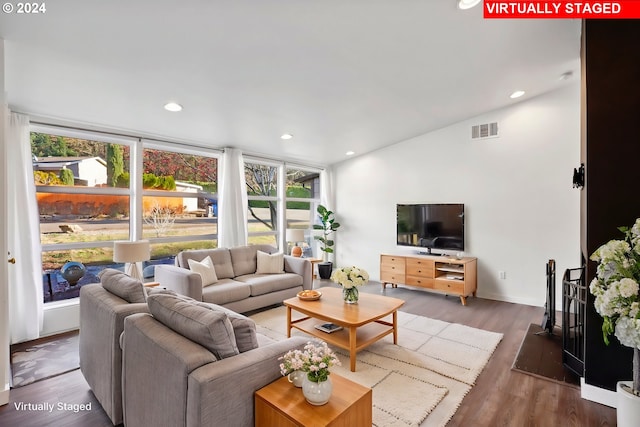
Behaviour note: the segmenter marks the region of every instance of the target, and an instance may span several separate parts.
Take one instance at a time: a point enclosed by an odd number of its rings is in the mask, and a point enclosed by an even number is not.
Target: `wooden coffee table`
[[[356,353],[389,334],[393,334],[393,342],[397,345],[397,310],[404,304],[403,300],[385,296],[360,293],[358,304],[346,304],[342,298],[342,289],[326,287],[317,289],[323,296],[317,301],[305,301],[295,297],[288,299],[283,302],[287,309],[287,336],[290,337],[292,328],[298,329],[316,337],[320,338],[328,343],[349,351],[350,359],[350,371],[356,371]],[[314,327],[326,321],[340,325],[345,329],[331,333],[325,333]],[[292,321],[292,309],[307,316]],[[392,314],[392,323],[381,319]]]
[[[255,426],[286,427],[312,426],[317,427],[338,427],[371,426],[372,422],[372,390],[338,375],[333,372],[330,376],[333,386],[333,391],[328,403],[320,406],[315,406],[308,403],[302,393],[302,389],[294,387],[285,377],[279,379],[257,391],[255,395]]]

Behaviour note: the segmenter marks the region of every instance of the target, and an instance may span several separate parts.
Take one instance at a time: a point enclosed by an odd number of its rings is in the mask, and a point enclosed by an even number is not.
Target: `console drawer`
[[[415,262],[412,260],[408,260],[406,269],[406,273],[409,275],[421,277],[426,278],[434,278],[434,266],[433,262],[429,263],[422,261]]]
[[[380,273],[380,280],[383,282],[398,284],[399,283],[405,283],[405,277],[404,272],[382,271]]]
[[[453,294],[460,295],[464,294],[464,282],[460,280],[451,280],[439,279],[435,280],[434,289],[439,290]]]
[[[433,289],[434,287],[434,279],[430,278],[427,278],[419,276],[407,275],[406,278],[406,283],[407,285],[416,286],[420,287]]]
[[[405,271],[405,258],[392,256],[382,255],[381,258],[381,265],[380,263],[381,276],[383,272],[387,272],[396,274],[400,274],[404,275]]]

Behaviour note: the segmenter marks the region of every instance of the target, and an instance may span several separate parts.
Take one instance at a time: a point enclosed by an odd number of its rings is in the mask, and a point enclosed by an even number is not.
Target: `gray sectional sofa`
[[[80,293],[80,363],[81,371],[94,394],[114,425],[124,422],[127,427],[145,426],[217,426],[222,425],[253,426],[253,392],[280,377],[278,358],[291,349],[303,347],[307,340],[299,337],[276,342],[256,332],[255,325],[251,319],[223,307],[194,300],[170,290],[144,288],[142,283],[116,270],[107,269],[100,275],[101,283],[82,286]]]
[[[290,350],[303,347],[307,341],[304,337],[294,337],[278,342],[256,333],[253,321],[241,315],[224,311],[223,307],[199,302],[176,295],[156,294],[148,298],[150,314],[136,314],[126,318],[123,339],[123,381],[124,423],[126,427],[203,427],[227,426],[254,427],[254,392],[281,377],[278,358]]]
[[[270,271],[266,273],[261,272],[257,251],[268,254],[277,254],[277,249],[269,245],[250,245],[241,247],[183,251],[176,256],[175,265],[158,265],[155,269],[155,279],[161,286],[200,301],[216,304],[240,313],[280,303],[285,299],[295,296],[299,291],[312,289],[313,284],[311,263],[306,259],[282,255],[282,265],[279,272]],[[203,283],[202,275],[189,268],[189,260],[201,262],[208,257],[212,260],[216,281],[212,284]]]

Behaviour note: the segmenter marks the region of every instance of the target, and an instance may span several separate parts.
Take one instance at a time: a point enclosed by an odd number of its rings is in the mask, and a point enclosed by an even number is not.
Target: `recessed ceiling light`
[[[462,10],[470,9],[474,7],[479,4],[481,0],[459,0],[458,3],[458,8]]]
[[[520,90],[513,92],[510,96],[511,99],[515,99],[520,97],[524,95],[525,93],[524,91]]]
[[[347,156],[351,156],[355,154],[355,152],[353,151],[348,151],[345,153]]]
[[[164,105],[165,110],[173,112],[178,112],[182,110],[183,108],[181,105],[174,102],[170,102]]]
[[[293,138],[293,135],[288,133],[286,133],[280,136],[282,137],[279,137],[283,140],[289,140]]]

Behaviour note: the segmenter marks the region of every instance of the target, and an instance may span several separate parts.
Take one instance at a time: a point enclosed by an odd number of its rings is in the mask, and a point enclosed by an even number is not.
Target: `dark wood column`
[[[581,195],[581,245],[582,255],[586,263],[586,279],[588,285],[595,275],[596,264],[588,258],[601,245],[612,239],[619,239],[624,236],[616,228],[623,225],[630,226],[640,215],[640,20],[587,20],[583,22],[582,71],[582,138],[581,157],[586,169],[586,183]],[[601,330],[602,320],[593,307],[593,297],[589,295],[587,306],[585,341],[585,382],[591,385],[613,390],[617,381],[632,379],[632,349],[622,346],[614,336],[609,347],[604,344]]]

